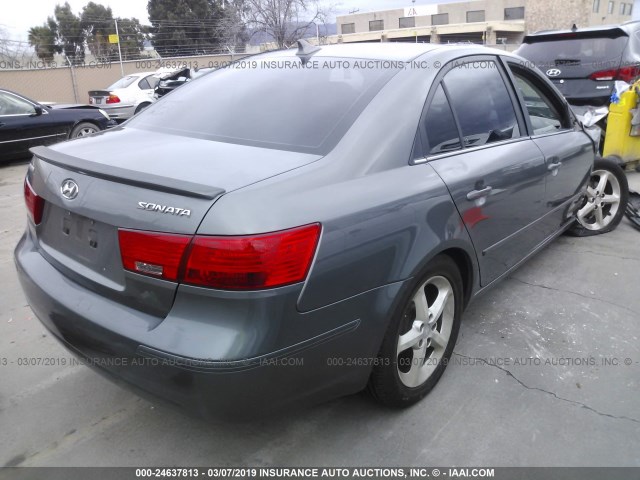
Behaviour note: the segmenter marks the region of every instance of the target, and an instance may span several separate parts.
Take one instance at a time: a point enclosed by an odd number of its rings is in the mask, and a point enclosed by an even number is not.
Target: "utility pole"
[[[117,45],[118,43],[118,48],[120,64],[122,77],[124,77],[124,71],[122,58],[120,41],[119,34],[117,19],[114,19],[116,34],[118,40]]]

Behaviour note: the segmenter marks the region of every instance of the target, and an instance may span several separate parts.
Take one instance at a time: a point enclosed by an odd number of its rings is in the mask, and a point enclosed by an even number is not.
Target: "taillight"
[[[640,66],[628,66],[617,69],[613,69],[603,70],[595,72],[589,76],[589,79],[599,81],[604,81],[621,80],[631,84],[634,79],[640,75]]]
[[[27,178],[25,178],[24,187],[24,193],[25,201],[29,217],[31,218],[35,225],[37,225],[41,223],[45,203],[44,199],[36,194]]]
[[[316,224],[268,234],[249,236],[225,237],[196,236],[187,262],[184,278],[185,283],[222,289],[245,290],[272,288],[300,282],[305,279],[311,265],[320,233],[320,226]]]
[[[189,236],[127,230],[119,230],[120,249],[124,268],[134,272],[203,287],[231,290],[253,290],[279,287],[304,281],[310,269],[317,245],[321,229],[319,223],[265,234],[243,236]]]
[[[122,262],[125,269],[134,272],[177,282],[179,269],[185,249],[193,237],[186,235],[181,235],[151,232],[127,230],[118,230]]]
[[[106,100],[106,104],[111,104],[118,103],[121,101],[119,97],[116,95],[109,95]]]

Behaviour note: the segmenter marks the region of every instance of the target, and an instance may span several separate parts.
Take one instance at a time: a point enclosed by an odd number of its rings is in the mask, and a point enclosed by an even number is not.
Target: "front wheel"
[[[389,326],[379,354],[380,360],[372,372],[369,383],[369,390],[383,404],[394,407],[407,407],[422,399],[436,384],[442,375],[453,352],[460,325],[462,309],[462,280],[456,264],[447,256],[438,256],[431,262],[415,284],[411,294],[400,305]]]
[[[629,195],[627,178],[624,171],[615,160],[604,158],[596,158],[593,170],[587,188],[585,197],[576,214],[576,222],[568,232],[576,236],[587,236],[610,232],[616,228],[621,221],[627,204]]]

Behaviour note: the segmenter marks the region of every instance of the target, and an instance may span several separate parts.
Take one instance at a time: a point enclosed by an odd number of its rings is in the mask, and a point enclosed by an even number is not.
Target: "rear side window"
[[[561,114],[562,108],[554,98],[552,93],[546,88],[530,74],[517,67],[510,65],[509,67],[514,77],[516,86],[524,100],[528,115],[532,125],[534,135],[540,135],[550,133],[554,133],[566,127],[566,122]]]
[[[146,78],[144,78],[138,83],[138,87],[143,90],[149,89],[151,88]]]
[[[461,148],[460,142],[459,133],[451,108],[441,85],[439,85],[428,109],[423,124],[423,132],[427,140],[428,148],[428,155],[434,155],[447,152]]]
[[[230,143],[310,153],[324,154],[331,150],[382,87],[400,69],[377,67],[363,68],[353,60],[325,57],[318,59],[316,66],[304,68],[299,57],[265,57],[241,61],[231,67],[217,70],[185,85],[130,120],[129,126],[179,135]]]
[[[444,80],[452,106],[459,122],[465,147],[473,147],[520,137],[520,132],[516,115],[512,101],[497,65],[494,61],[483,61],[468,62],[455,67],[445,75]]]

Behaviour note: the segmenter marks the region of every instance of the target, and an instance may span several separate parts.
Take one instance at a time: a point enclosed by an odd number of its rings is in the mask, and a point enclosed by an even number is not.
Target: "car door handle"
[[[558,169],[562,166],[562,162],[556,162],[548,165],[548,170],[550,171],[554,171]]]
[[[488,196],[491,192],[492,190],[492,186],[488,186],[480,190],[476,190],[472,191],[467,194],[467,199],[472,201],[484,197]]]

